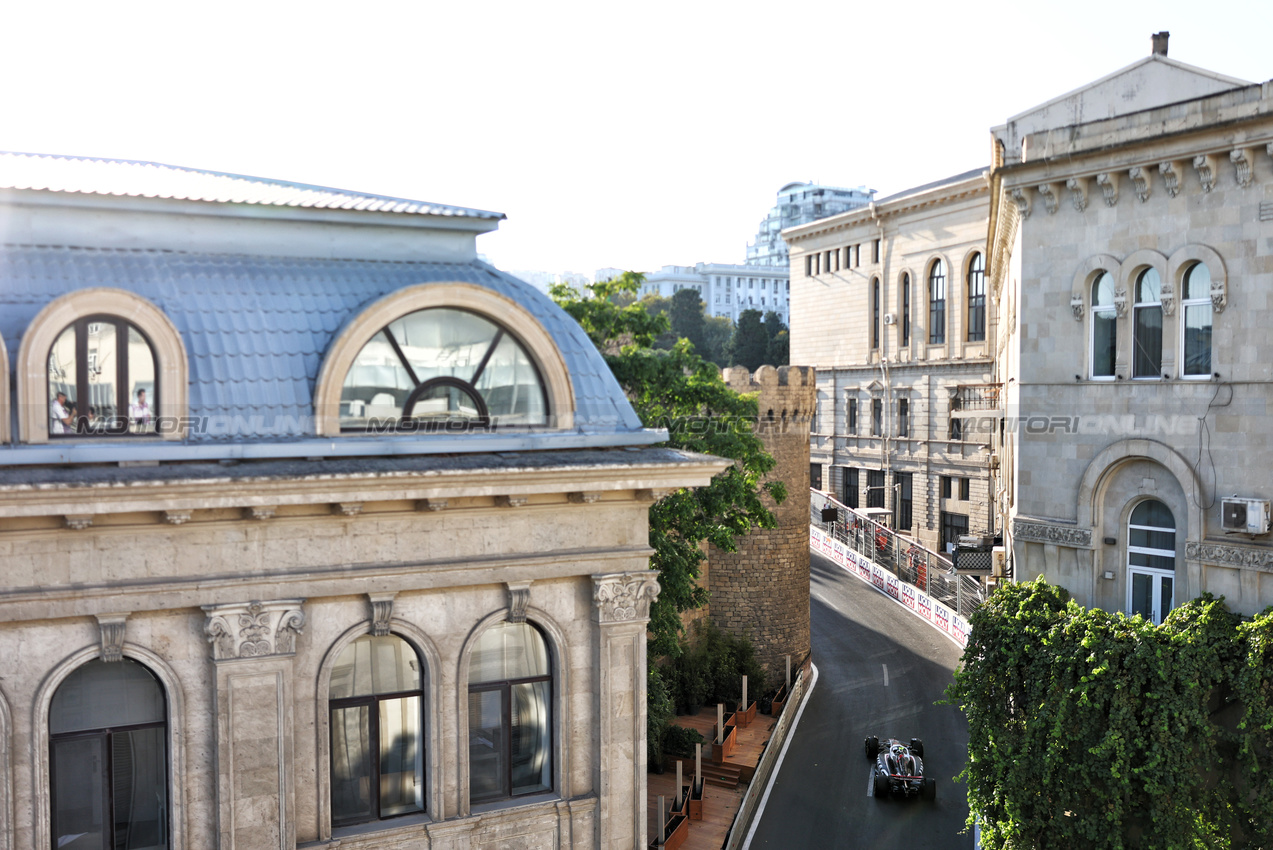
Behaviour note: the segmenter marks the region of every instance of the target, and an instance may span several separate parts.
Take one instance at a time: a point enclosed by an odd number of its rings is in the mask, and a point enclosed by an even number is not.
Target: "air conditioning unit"
[[[1227,532],[1245,533],[1255,535],[1268,533],[1270,529],[1270,500],[1238,498],[1222,499],[1222,528]]]
[[[992,564],[992,576],[998,578],[1003,578],[1007,576],[1006,555],[1006,548],[1002,546],[997,546],[992,548],[991,554]]]
[[[892,325],[896,324],[896,318],[895,314],[891,313],[886,313],[884,317],[884,321],[885,325]]]

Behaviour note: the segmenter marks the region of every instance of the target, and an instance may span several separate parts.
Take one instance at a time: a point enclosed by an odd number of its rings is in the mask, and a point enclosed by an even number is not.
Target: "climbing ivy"
[[[1230,613],[1221,599],[1206,595],[1176,608],[1160,627],[1138,617],[1078,606],[1064,589],[1039,581],[1001,586],[970,619],[972,628],[964,659],[946,696],[967,714],[970,735],[968,761],[960,777],[967,782],[971,821],[980,820],[984,849],[1043,850],[1065,848],[1273,848],[1273,607],[1251,620]]]

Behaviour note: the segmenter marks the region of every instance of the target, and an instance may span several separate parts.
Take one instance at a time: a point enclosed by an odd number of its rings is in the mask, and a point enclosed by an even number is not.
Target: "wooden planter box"
[[[704,783],[700,778],[698,781],[692,781],[691,786],[691,790],[688,797],[688,815],[691,820],[702,820],[703,816],[703,799]]]
[[[726,720],[723,740],[721,744],[716,744],[716,726],[713,727],[712,743],[713,742],[711,758],[713,763],[719,764],[732,756],[737,745],[736,727],[732,716]]]
[[[657,835],[649,844],[650,850],[676,850],[682,846],[688,836],[689,828],[689,819],[681,815],[670,817],[664,829],[665,841],[660,845]]]
[[[772,715],[779,716],[788,697],[787,689],[784,684],[776,693],[772,702]]]
[[[735,714],[737,726],[744,728],[750,725],[755,719],[757,712],[757,703],[753,699],[746,707],[738,710]]]
[[[669,818],[687,815],[687,807],[690,790],[690,785],[684,785],[681,790],[681,803],[679,808],[676,808],[675,797],[673,797],[672,807],[669,812]]]

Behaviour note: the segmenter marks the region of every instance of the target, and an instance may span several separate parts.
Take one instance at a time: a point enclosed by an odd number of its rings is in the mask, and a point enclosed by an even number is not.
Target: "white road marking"
[[[750,850],[751,843],[764,812],[768,800],[776,779],[780,772],[789,746],[794,736],[810,697],[817,683],[819,672],[816,664],[811,664],[811,678],[803,699],[789,729],[781,751],[773,767],[763,795],[752,818],[752,823],[741,850]]]
[[[868,781],[867,785],[866,796],[870,797],[874,797],[874,767],[868,773]]]
[[[887,687],[889,683],[888,670],[886,664],[882,664],[884,682],[884,686]]]

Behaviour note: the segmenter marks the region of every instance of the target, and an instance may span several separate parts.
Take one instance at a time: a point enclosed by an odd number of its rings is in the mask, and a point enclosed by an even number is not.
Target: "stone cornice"
[[[1092,529],[1035,520],[1026,520],[1013,518],[1012,531],[1015,540],[1025,542],[1038,542],[1065,546],[1073,548],[1092,548]]]
[[[1200,561],[1204,563],[1235,567],[1273,573],[1273,548],[1241,545],[1227,542],[1205,540],[1200,542],[1192,541],[1186,542],[1185,553],[1187,559]]]
[[[799,241],[843,231],[858,226],[874,227],[874,220],[894,217],[915,210],[976,198],[983,194],[989,195],[989,182],[981,174],[957,183],[941,186],[886,202],[875,204],[873,214],[871,205],[865,206],[784,230],[783,237],[793,249]]]
[[[356,475],[313,474],[263,477],[217,477],[205,479],[141,480],[78,484],[25,484],[0,486],[0,517],[79,516],[134,512],[173,512],[206,509],[274,507],[283,505],[348,504],[408,500],[452,500],[469,497],[518,496],[580,492],[608,492],[647,489],[672,490],[705,484],[732,462],[698,454],[682,462],[573,466],[504,469],[497,476],[486,470],[409,472]]]

